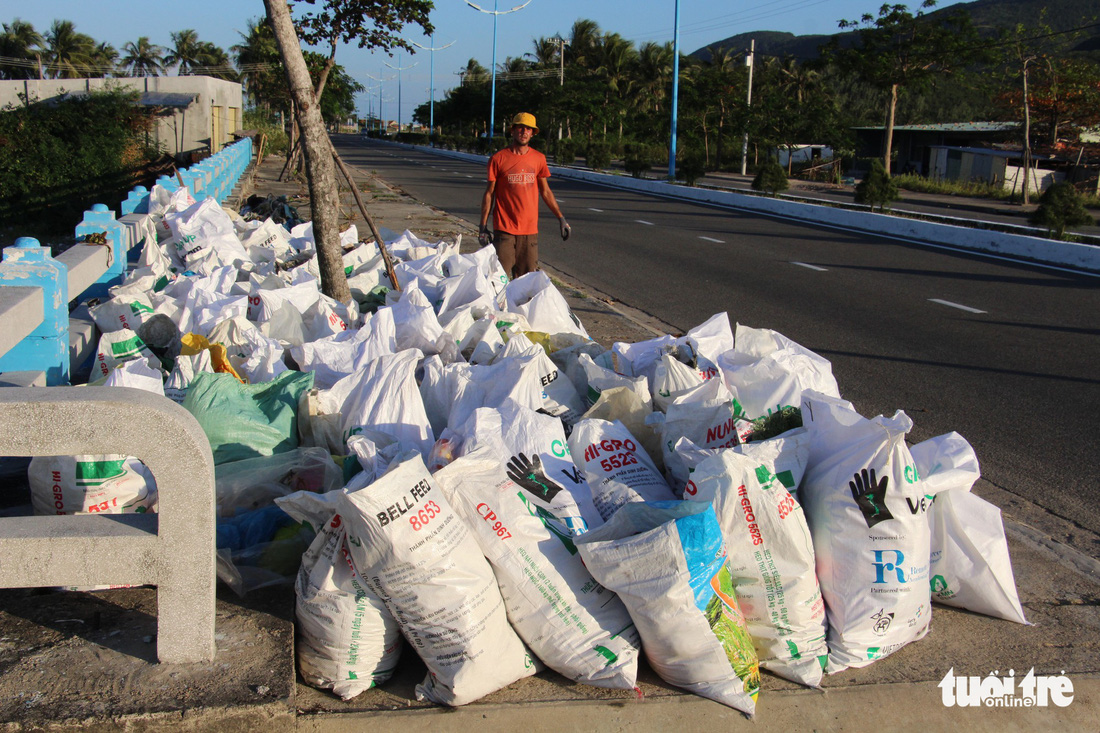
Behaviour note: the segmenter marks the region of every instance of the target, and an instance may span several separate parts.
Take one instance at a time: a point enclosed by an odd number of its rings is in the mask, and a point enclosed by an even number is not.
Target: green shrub
[[[1053,184],[1044,191],[1039,201],[1039,206],[1030,218],[1031,223],[1047,227],[1058,239],[1063,239],[1067,226],[1082,226],[1095,224],[1094,219],[1085,208],[1082,198],[1071,182],[1064,181]]]
[[[574,164],[576,159],[576,146],[574,142],[571,138],[564,138],[558,142],[555,154],[555,160],[558,165],[566,166],[570,166]]]
[[[699,154],[695,152],[688,152],[683,155],[677,168],[677,177],[685,181],[688,186],[694,186],[698,180],[705,175],[705,163],[703,157]]]
[[[587,146],[585,154],[587,166],[590,168],[597,171],[606,169],[611,164],[611,148],[606,142],[598,141],[593,141]]]
[[[153,121],[146,111],[135,104],[139,94],[115,89],[95,92],[77,97],[62,96],[55,103],[16,107],[0,111],[0,221],[10,224],[47,218],[63,223],[70,232],[84,211],[97,202],[115,208],[130,188],[139,183],[149,185],[143,170],[161,153],[149,144]]]
[[[873,212],[876,205],[879,207],[880,211],[885,210],[888,204],[899,199],[898,188],[897,184],[886,171],[881,161],[876,159],[872,163],[871,169],[855,189],[855,202],[868,204]]]
[[[243,129],[254,129],[264,136],[264,155],[285,155],[289,142],[286,132],[276,116],[268,111],[256,109],[257,110],[245,110],[242,122]],[[258,145],[260,139],[258,135],[254,142]]]
[[[783,168],[776,159],[769,157],[760,168],[750,186],[755,190],[766,192],[774,197],[780,192],[787,190],[789,186],[787,175]]]

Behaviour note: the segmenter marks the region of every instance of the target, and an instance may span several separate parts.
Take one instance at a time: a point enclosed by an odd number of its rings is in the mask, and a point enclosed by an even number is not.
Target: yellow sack
[[[182,347],[180,353],[187,356],[194,355],[206,350],[210,351],[211,363],[216,373],[227,373],[232,375],[243,384],[248,384],[247,380],[241,377],[229,361],[226,347],[218,343],[211,344],[206,337],[193,333],[187,333],[181,337]]]

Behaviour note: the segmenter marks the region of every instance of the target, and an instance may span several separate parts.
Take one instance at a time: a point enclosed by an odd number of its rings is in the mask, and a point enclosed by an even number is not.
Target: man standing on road
[[[549,172],[545,156],[529,146],[531,138],[538,133],[535,117],[528,113],[519,113],[513,118],[511,130],[512,143],[492,156],[488,164],[488,183],[482,201],[478,242],[483,246],[493,242],[499,260],[506,274],[512,279],[538,269],[538,200],[540,196],[559,221],[562,241],[569,239],[571,231],[548,185]],[[493,210],[493,233],[488,230],[488,216]]]

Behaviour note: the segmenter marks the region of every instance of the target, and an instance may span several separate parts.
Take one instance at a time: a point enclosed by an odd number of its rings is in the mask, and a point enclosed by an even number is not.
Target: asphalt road
[[[558,240],[556,222],[542,209],[541,260],[584,284],[685,331],[717,312],[727,311],[732,322],[775,329],[831,360],[842,395],[867,416],[904,410],[917,424],[909,437],[913,442],[957,430],[976,447],[985,480],[1094,532],[1100,532],[1100,454],[1095,436],[1100,425],[1100,278],[988,259],[882,238],[633,193],[562,179],[550,181],[574,232],[568,243]],[[337,143],[345,160],[403,188],[419,200],[476,223],[484,184],[484,166],[346,137]]]

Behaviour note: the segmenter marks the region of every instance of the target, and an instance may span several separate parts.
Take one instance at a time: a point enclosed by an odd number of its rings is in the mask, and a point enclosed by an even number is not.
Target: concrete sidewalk
[[[296,681],[293,654],[293,590],[288,586],[258,590],[242,600],[223,587],[219,589],[215,662],[209,664],[169,665],[155,664],[155,590],[147,588],[81,593],[26,590],[0,591],[0,717],[6,730],[57,729],[126,730],[345,730],[349,727],[380,731],[663,730],[709,726],[749,730],[753,723],[736,711],[668,686],[643,664],[639,685],[644,696],[579,685],[548,671],[512,685],[460,710],[449,710],[416,701],[413,690],[426,671],[408,646],[394,679],[347,702]],[[778,724],[794,730],[837,729],[877,731],[966,729],[998,731],[1039,727],[1094,731],[1100,711],[1100,544],[1100,538],[982,480],[973,491],[1003,508],[1020,598],[1031,627],[935,605],[930,635],[869,666],[825,678],[823,691],[808,690],[764,672],[755,724]],[[1073,685],[1073,702],[1066,707],[964,708],[945,706],[939,684],[951,669],[956,676],[1006,676],[1012,669],[1018,681],[1032,668],[1036,675],[1065,675]],[[411,200],[392,187],[362,173],[367,203],[378,225],[398,232],[406,227],[426,238],[473,234],[470,224]],[[667,325],[608,302],[558,275],[559,287],[593,338],[607,346],[615,340],[636,341],[670,330]],[[283,161],[267,159],[251,183],[255,192],[287,195],[302,215],[309,215],[304,186],[273,181]],[[19,477],[8,473],[0,481],[14,491]],[[344,207],[348,222],[358,218],[353,206]],[[13,500],[4,512],[19,511]]]

